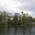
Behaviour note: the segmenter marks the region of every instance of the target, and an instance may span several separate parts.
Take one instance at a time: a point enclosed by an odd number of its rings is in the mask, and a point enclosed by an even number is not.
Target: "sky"
[[[16,13],[21,13],[22,11],[26,14],[27,13],[34,18],[35,18],[35,0],[0,0],[0,11],[5,11],[13,14]]]

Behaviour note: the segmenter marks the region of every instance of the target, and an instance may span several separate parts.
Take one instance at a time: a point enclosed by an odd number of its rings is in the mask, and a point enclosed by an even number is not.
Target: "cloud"
[[[19,9],[17,8],[22,6],[22,3],[12,0],[0,0],[1,9],[2,7],[4,10],[13,11],[15,10],[13,9],[17,10],[15,9]]]
[[[35,5],[34,2],[35,4],[35,0],[0,0],[0,11],[4,11],[3,10],[10,12],[16,12],[21,13],[22,10],[25,14],[28,13],[30,14],[28,15],[31,15],[35,13],[32,11],[35,11],[35,7],[34,9]]]

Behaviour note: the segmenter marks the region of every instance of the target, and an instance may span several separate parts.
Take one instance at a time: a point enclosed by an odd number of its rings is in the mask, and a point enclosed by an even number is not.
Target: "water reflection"
[[[7,28],[5,27],[6,28],[2,27],[0,29],[0,35],[7,35]]]
[[[35,27],[33,26],[31,27],[15,27],[5,28],[1,28],[0,31],[0,35],[35,35]]]

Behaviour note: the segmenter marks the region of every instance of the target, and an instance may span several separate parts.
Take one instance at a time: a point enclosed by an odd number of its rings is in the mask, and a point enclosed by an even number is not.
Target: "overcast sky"
[[[0,0],[0,11],[4,11],[4,10],[11,13],[15,13],[16,12],[21,13],[22,10],[25,14],[28,13],[30,14],[28,15],[32,15],[30,16],[35,17],[35,0]]]

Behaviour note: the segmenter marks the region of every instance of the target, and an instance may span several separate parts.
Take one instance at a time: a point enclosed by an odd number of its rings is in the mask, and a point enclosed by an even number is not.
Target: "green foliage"
[[[6,11],[4,11],[2,12],[3,18],[3,20],[7,21],[6,20],[7,15]]]
[[[11,25],[14,25],[14,20],[11,20]]]
[[[0,10],[0,23],[2,20],[2,12]]]
[[[18,22],[18,18],[16,17],[19,17],[15,15],[14,17],[14,21],[15,25],[14,23],[15,27],[17,27]]]
[[[4,13],[0,11],[0,28],[1,26],[4,27],[8,24],[7,23],[3,18],[4,18],[3,14]],[[5,13],[4,15],[6,16]],[[6,17],[5,18],[6,20]]]
[[[16,25],[18,20],[17,16],[14,16],[14,21]]]
[[[35,22],[35,18],[33,18],[33,22]]]
[[[19,16],[19,13],[15,13],[15,16]]]
[[[32,23],[33,18],[31,16],[27,18],[28,23]]]
[[[3,28],[7,27],[7,22],[4,20],[3,19],[0,23],[0,28]]]
[[[10,24],[10,18],[8,16],[8,21],[7,22],[9,26]]]
[[[24,13],[22,18],[21,20],[21,16],[19,16],[19,13],[15,13],[14,18],[13,20],[10,20],[10,16],[9,18],[6,12],[6,11],[1,12],[0,10],[0,26],[8,26],[6,25],[15,27],[19,26],[17,27],[21,26],[19,27],[26,26],[21,24],[22,23],[27,23],[27,26],[29,22],[30,23],[35,22],[35,18],[30,17],[32,16],[27,17]],[[8,20],[5,18],[8,17]],[[19,21],[18,19],[19,18]],[[7,20],[7,21],[6,22],[6,20]]]
[[[15,25],[14,20],[11,20],[11,27],[15,27]]]
[[[27,18],[25,14],[23,14],[22,21],[23,23],[27,21]]]
[[[19,25],[21,25],[21,17],[19,17],[18,24]]]
[[[2,15],[0,15],[0,21],[2,21]]]
[[[6,25],[6,24],[5,20],[2,20],[1,23],[2,25]]]

